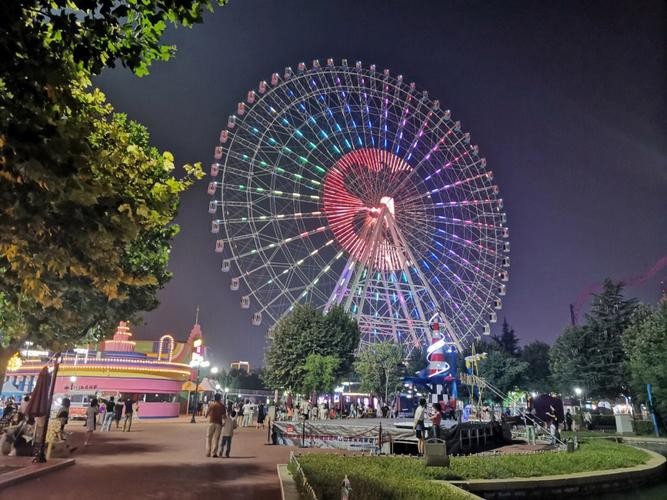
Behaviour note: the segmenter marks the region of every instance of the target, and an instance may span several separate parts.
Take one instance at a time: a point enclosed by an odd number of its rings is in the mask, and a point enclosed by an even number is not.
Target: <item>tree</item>
[[[501,336],[492,336],[491,338],[508,354],[512,356],[518,355],[520,351],[518,339],[513,328],[512,329],[504,317],[502,328]]]
[[[0,269],[0,289],[5,301],[4,310],[12,313],[0,316],[0,329],[3,333],[0,370],[4,372],[4,359],[11,356],[27,336],[40,345],[54,349],[66,348],[90,332],[99,337],[110,331],[119,319],[131,319],[137,311],[153,309],[157,304],[156,292],[171,278],[167,266],[171,240],[179,230],[172,222],[177,212],[180,193],[202,174],[200,166],[185,166],[186,177],[180,180],[173,177],[173,157],[168,153],[161,153],[149,145],[149,135],[144,127],[113,111],[99,91],[88,92],[76,87],[72,92],[80,102],[76,113],[65,116],[57,126],[64,129],[57,135],[66,142],[53,148],[48,168],[38,157],[27,164],[13,162],[0,173]],[[21,317],[22,329],[13,328],[6,318]]]
[[[401,345],[389,342],[380,342],[360,349],[353,367],[361,380],[361,390],[383,396],[386,403],[389,398],[389,394],[399,389],[401,385],[401,374],[403,370],[404,353]]]
[[[113,67],[118,63],[128,68],[140,76],[147,74],[149,65],[155,60],[168,60],[175,52],[175,47],[159,44],[168,23],[189,27],[202,21],[204,10],[212,11],[213,0],[143,0],[139,2],[118,2],[114,0],[16,0],[11,2],[3,2],[0,18],[0,166],[5,166],[12,162],[24,162],[41,159],[34,152],[41,149],[46,159],[51,145],[44,141],[57,139],[59,131],[58,122],[68,110],[77,106],[77,97],[69,90],[73,82],[87,81],[92,76],[98,75],[105,67]],[[225,0],[216,0],[217,5],[224,5]]]
[[[622,290],[623,284],[605,280],[601,294],[594,295],[590,311],[586,316],[586,325],[568,328],[556,341],[550,352],[550,365],[554,381],[564,393],[569,394],[575,386],[583,387],[588,395],[613,398],[628,391],[625,354],[622,341],[623,333],[629,325],[636,307],[636,299],[623,299]]]
[[[303,394],[309,395],[313,393],[331,393],[334,389],[337,378],[336,374],[341,362],[336,356],[323,356],[319,354],[310,354],[307,358],[304,367],[305,375],[299,391]]]
[[[590,311],[587,315],[589,341],[586,347],[587,373],[595,386],[597,395],[604,397],[614,398],[622,394],[628,394],[626,366],[626,360],[622,340],[624,332],[629,325],[638,302],[634,299],[624,299],[622,292],[623,287],[622,283],[615,283],[608,279],[603,282],[603,288],[600,294],[594,295]]]
[[[655,310],[650,310],[643,309],[634,317],[624,335],[623,342],[624,348],[627,355],[627,363],[631,384],[637,401],[647,403],[647,384],[652,384],[654,407],[662,423],[663,430],[667,424],[667,300],[663,299]]]
[[[306,373],[305,364],[310,353],[336,357],[341,361],[335,374],[338,378],[346,373],[348,360],[352,357],[359,341],[359,329],[356,321],[340,317],[340,309],[334,308],[326,316],[310,305],[297,305],[292,312],[283,317],[275,326],[265,354],[266,368],[265,382],[272,387],[299,390]]]
[[[486,359],[482,360],[479,364],[479,375],[501,392],[506,394],[520,385],[528,368],[528,363],[512,356],[503,350],[490,350]],[[491,398],[498,400],[503,399],[492,393]]]
[[[547,392],[551,389],[551,372],[549,364],[549,356],[550,346],[543,342],[535,341],[524,346],[520,355],[520,359],[528,364],[525,374],[523,384],[528,389],[532,391]]]
[[[339,365],[336,369],[336,376],[339,377],[348,374],[353,367],[354,357],[354,353],[359,345],[360,337],[360,329],[355,319],[345,312],[342,306],[334,306],[323,318],[323,330],[326,336],[328,336],[333,351],[340,361]]]
[[[565,329],[564,333],[558,337],[549,352],[549,364],[553,383],[563,394],[571,394],[574,387],[583,387],[589,395],[597,390],[597,386],[593,386],[591,381],[587,379],[588,369],[588,362],[586,358],[587,346],[590,340],[587,326],[573,326]]]
[[[427,367],[428,363],[427,358],[427,351],[425,347],[420,346],[413,349],[408,357],[407,362],[407,373],[411,376]]]
[[[179,181],[172,176],[173,158],[148,147],[148,136],[144,128],[112,113],[100,92],[88,92],[90,77],[118,63],[143,76],[154,59],[167,60],[175,50],[159,43],[167,22],[189,26],[202,20],[202,10],[211,9],[212,1],[148,0],[126,4],[108,0],[93,2],[81,0],[20,0],[3,3],[0,18],[0,259],[2,314],[0,318],[0,372],[4,372],[6,362],[28,333],[45,347],[60,348],[87,334],[102,335],[110,323],[133,316],[134,311],[153,309],[157,303],[155,293],[170,278],[166,268],[170,241],[178,227],[169,225],[176,213],[179,193],[201,172],[197,169],[186,168],[186,179]]]

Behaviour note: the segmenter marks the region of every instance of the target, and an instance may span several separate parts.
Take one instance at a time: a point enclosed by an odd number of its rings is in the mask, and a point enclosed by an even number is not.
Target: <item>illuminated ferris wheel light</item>
[[[222,270],[231,273],[231,290],[244,289],[241,306],[253,309],[252,324],[274,323],[298,303],[308,303],[325,310],[339,304],[359,321],[365,343],[392,339],[410,348],[432,342],[434,334],[429,327],[435,314],[443,328],[437,333],[459,348],[481,334],[488,334],[506,290],[509,244],[504,205],[486,162],[458,121],[414,84],[358,62],[353,66],[328,59],[325,65],[300,63],[295,71],[289,66],[249,92],[226,123],[215,149],[208,192],[213,197],[208,209],[214,216],[211,229],[217,236],[215,251],[223,254]]]

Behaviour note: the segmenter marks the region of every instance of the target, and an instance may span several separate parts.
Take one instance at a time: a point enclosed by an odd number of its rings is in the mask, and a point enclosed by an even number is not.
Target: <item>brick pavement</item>
[[[80,422],[72,422],[68,427],[73,433],[69,441],[78,448],[73,455],[76,459],[75,466],[2,490],[2,499],[55,499],[59,500],[89,498],[97,500],[160,499],[202,499],[215,498],[252,500],[257,499],[280,499],[280,487],[276,469],[277,463],[287,463],[291,448],[265,445],[268,431],[238,428],[235,434],[230,458],[205,458],[205,441],[206,423],[191,424],[183,418],[177,421],[135,421],[131,433],[116,431],[109,433],[95,432],[88,447],[82,446],[84,428]]]

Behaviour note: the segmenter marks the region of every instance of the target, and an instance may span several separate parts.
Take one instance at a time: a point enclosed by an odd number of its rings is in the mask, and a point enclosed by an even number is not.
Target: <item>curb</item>
[[[648,482],[663,476],[667,458],[648,449],[642,448],[650,457],[646,463],[631,467],[578,473],[536,477],[486,480],[469,480],[443,481],[484,497],[510,497],[514,495],[529,496],[550,496],[579,493],[583,493],[589,490],[599,492],[614,487],[630,486],[634,484]]]
[[[290,472],[289,472],[287,464],[277,464],[277,472],[279,477],[281,492],[281,500],[300,500],[300,496],[295,482]]]
[[[49,473],[75,464],[75,459],[71,458],[60,461],[54,462],[53,459],[45,464],[31,464],[25,467],[20,467],[18,470],[5,473],[0,475],[0,490],[18,483],[25,480],[35,478]]]

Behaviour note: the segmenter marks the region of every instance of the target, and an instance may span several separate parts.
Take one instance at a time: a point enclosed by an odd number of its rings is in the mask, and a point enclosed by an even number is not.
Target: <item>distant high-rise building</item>
[[[249,374],[250,372],[250,367],[249,362],[245,361],[235,361],[231,363],[231,369],[235,369],[240,372],[240,371],[244,371]]]

